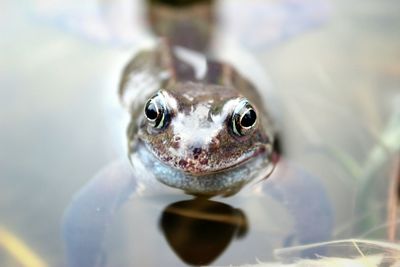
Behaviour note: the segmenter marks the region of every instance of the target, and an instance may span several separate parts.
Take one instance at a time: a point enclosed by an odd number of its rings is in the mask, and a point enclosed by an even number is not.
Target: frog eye
[[[257,123],[257,115],[256,111],[250,103],[246,99],[242,99],[238,104],[234,110],[232,116],[232,129],[233,131],[236,135],[243,136],[250,133],[255,127]]]
[[[155,128],[159,129],[165,127],[167,124],[169,116],[168,107],[165,98],[161,92],[159,92],[156,94],[148,100],[146,104],[144,109],[144,113],[150,125],[151,125]]]

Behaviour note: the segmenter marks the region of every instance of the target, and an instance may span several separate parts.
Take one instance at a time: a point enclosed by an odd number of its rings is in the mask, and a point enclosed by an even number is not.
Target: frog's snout
[[[210,168],[209,164],[210,152],[202,146],[200,145],[193,145],[193,144],[186,148],[186,155],[180,159],[177,163],[178,167],[184,171],[190,173],[194,175],[198,175],[205,172]]]

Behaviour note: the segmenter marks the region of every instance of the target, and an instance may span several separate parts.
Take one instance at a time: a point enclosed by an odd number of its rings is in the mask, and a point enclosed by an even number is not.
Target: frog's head
[[[205,85],[189,82],[176,84],[172,89],[160,90],[148,100],[144,107],[143,114],[139,124],[139,137],[146,145],[148,150],[163,163],[192,176],[202,176],[226,171],[243,165],[254,158],[268,156],[271,150],[271,139],[262,126],[263,122],[259,115],[256,107],[233,89],[225,86]]]

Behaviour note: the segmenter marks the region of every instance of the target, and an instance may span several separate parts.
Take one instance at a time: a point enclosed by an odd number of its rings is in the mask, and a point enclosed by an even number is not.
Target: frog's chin
[[[237,192],[246,184],[253,180],[260,178],[264,178],[271,172],[271,164],[268,157],[268,152],[264,150],[260,151],[252,157],[247,157],[233,165],[220,170],[204,173],[200,175],[174,168],[162,162],[154,155],[147,148],[143,143],[139,141],[132,150],[131,157],[132,164],[135,169],[139,169],[141,173],[145,173],[145,179],[155,179],[169,186],[176,188],[181,189],[190,194],[199,195],[231,195]]]

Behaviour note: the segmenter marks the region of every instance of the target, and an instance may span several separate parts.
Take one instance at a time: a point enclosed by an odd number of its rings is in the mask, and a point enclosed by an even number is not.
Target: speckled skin
[[[195,77],[196,68],[178,57],[175,50],[163,42],[153,50],[137,55],[127,66],[121,85],[121,97],[131,93],[131,100],[126,100],[132,115],[129,131],[129,144],[132,161],[136,168],[145,168],[150,176],[170,186],[182,189],[191,194],[231,194],[239,190],[243,185],[256,178],[265,178],[271,170],[270,158],[272,153],[273,133],[269,119],[257,96],[257,92],[250,83],[230,66],[201,57],[206,67],[203,77]],[[254,129],[248,134],[241,136],[234,134],[232,128],[232,114],[239,101],[247,98],[257,112],[258,119]],[[169,107],[169,122],[165,127],[158,129],[152,126],[145,117],[144,108],[146,101],[157,92],[162,92]],[[152,80],[153,87],[149,87],[147,91],[138,89],[139,83],[134,81],[140,74],[144,80]],[[131,92],[137,92],[136,96]]]
[[[139,137],[146,143],[148,148],[163,162],[170,166],[191,174],[200,176],[219,171],[241,164],[250,158],[267,150],[268,138],[258,126],[251,135],[237,136],[231,131],[231,115],[241,96],[233,89],[215,85],[206,85],[190,82],[178,83],[169,90],[162,90],[176,103],[176,107],[171,112],[171,121],[165,129],[159,130],[151,126],[143,118],[140,124]]]

